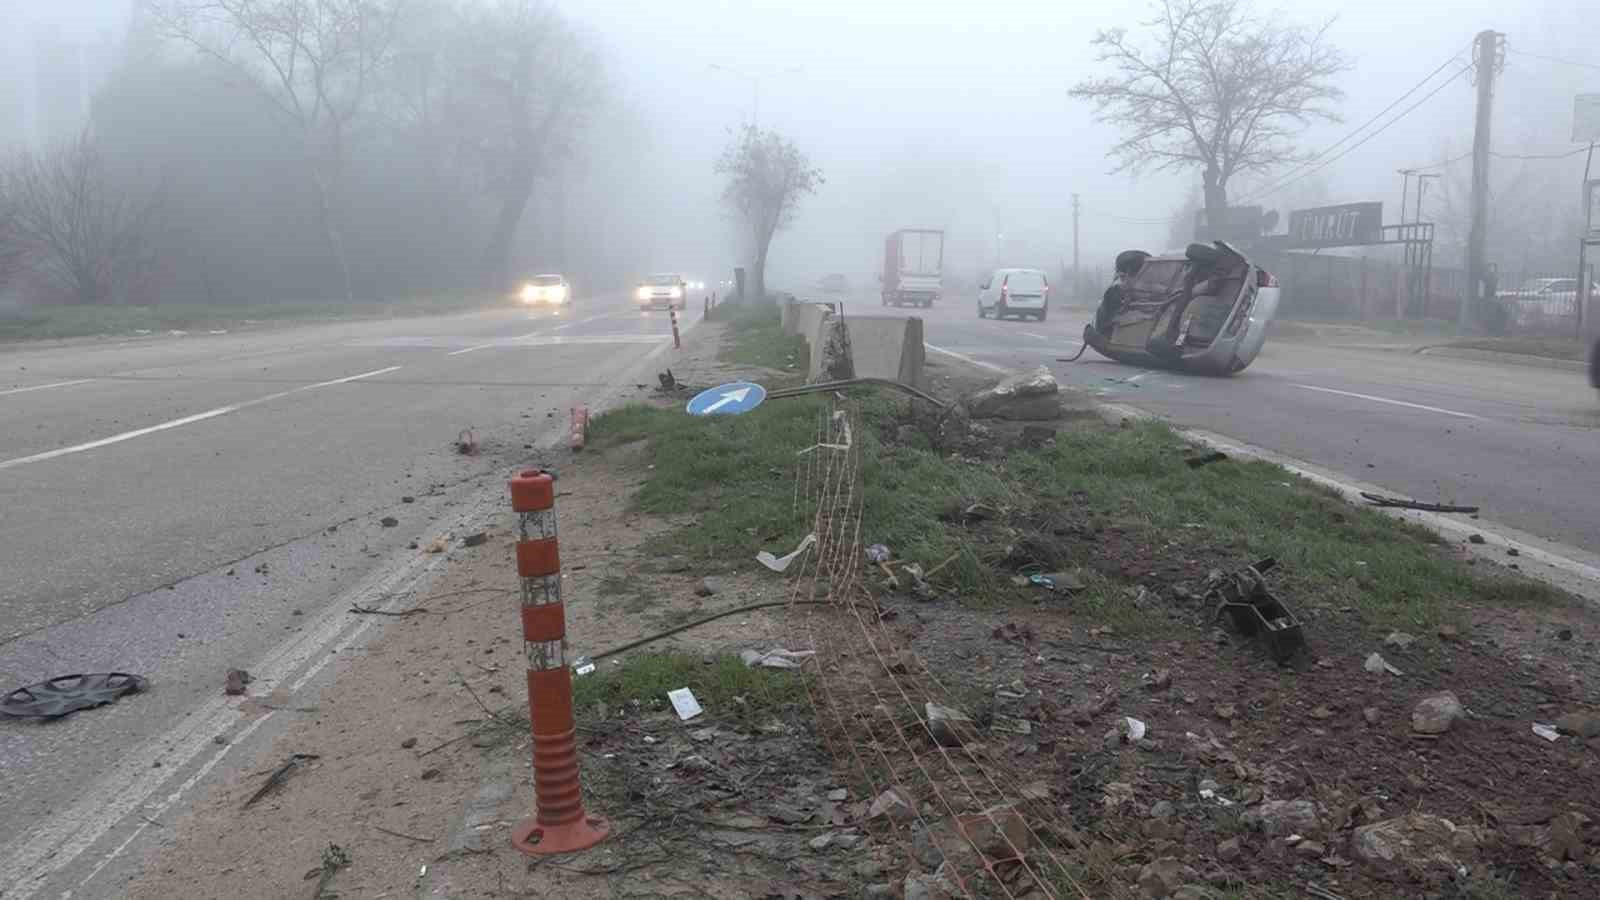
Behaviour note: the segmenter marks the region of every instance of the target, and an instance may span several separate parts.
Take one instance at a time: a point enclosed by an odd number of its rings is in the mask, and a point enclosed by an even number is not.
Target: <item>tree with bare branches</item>
[[[825,182],[823,174],[793,142],[775,131],[761,129],[746,124],[726,147],[714,170],[726,178],[723,199],[750,230],[754,255],[750,276],[751,294],[759,300],[765,298],[765,272],[772,240],[777,232],[793,222],[801,199],[819,189]]]
[[[11,206],[10,222],[0,226],[10,231],[14,247],[28,266],[80,304],[104,303],[129,294],[153,263],[154,230],[160,206],[160,191],[128,188],[114,182],[93,139],[88,134],[44,154],[22,153],[3,171],[1,194]],[[0,264],[4,263],[5,248],[0,245]]]
[[[9,199],[5,183],[4,173],[0,173],[0,294],[3,294],[10,281],[22,270],[25,248],[17,223],[17,213],[16,204]]]
[[[1111,150],[1120,171],[1200,169],[1208,221],[1225,221],[1228,183],[1236,175],[1262,172],[1307,158],[1295,147],[1295,138],[1311,122],[1340,120],[1333,105],[1344,96],[1333,79],[1350,67],[1345,55],[1327,41],[1330,21],[1314,27],[1288,24],[1273,16],[1260,15],[1246,0],[1158,0],[1153,18],[1141,24],[1141,41],[1122,28],[1100,32],[1092,42],[1113,74],[1084,80],[1071,89],[1071,96],[1093,103],[1099,120],[1119,127],[1124,137]]]
[[[494,290],[505,290],[509,283],[508,267],[512,246],[539,178],[550,174],[555,163],[568,154],[603,92],[600,61],[591,44],[551,4],[542,0],[504,0],[483,10],[467,8],[463,42],[457,47],[455,104],[457,120],[470,133],[488,187],[497,199],[498,212],[487,240],[482,263],[486,279]]]
[[[341,277],[344,299],[353,299],[350,268],[344,244],[341,201],[348,160],[349,133],[378,90],[380,76],[388,63],[404,0],[143,0],[143,8],[158,33],[221,62],[265,99],[302,143],[308,175],[316,190],[322,234]]]

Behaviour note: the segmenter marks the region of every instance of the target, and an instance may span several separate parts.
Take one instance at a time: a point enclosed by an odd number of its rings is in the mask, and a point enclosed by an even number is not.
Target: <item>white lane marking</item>
[[[1009,374],[1010,370],[1004,367],[983,361],[963,354],[930,344],[925,343],[926,349],[987,370],[1003,374]]]
[[[402,366],[392,366],[377,370],[299,387],[247,401],[216,408],[181,418],[83,443],[0,462],[0,470],[88,451],[196,423],[309,390],[347,383],[397,371]]]
[[[1153,373],[1146,371],[1128,377],[1122,380],[1131,383],[1135,383]]]
[[[1050,336],[1029,331],[1021,331],[1022,334],[1041,340],[1051,340]]]
[[[1352,392],[1305,384],[1294,383],[1293,386],[1308,390],[1360,399],[1437,413],[1454,417],[1473,420],[1479,420],[1483,418],[1473,414],[1367,394]]]
[[[555,330],[561,330],[575,326],[585,324],[603,319],[613,317],[610,313],[592,316],[579,320],[568,322],[558,326],[557,325]]]
[[[496,346],[496,344],[488,343],[469,347],[448,353],[449,356],[461,355]]]
[[[654,334],[611,334],[607,335],[544,336],[522,340],[508,346],[525,347],[567,345],[628,344],[652,344],[665,339],[670,339],[670,335]]]
[[[25,393],[29,392],[88,383],[94,379],[79,379],[69,381],[11,389],[0,391],[0,396]]]

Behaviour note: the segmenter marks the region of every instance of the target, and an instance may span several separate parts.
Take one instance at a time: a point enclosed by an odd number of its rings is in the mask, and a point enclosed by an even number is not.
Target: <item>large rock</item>
[[[935,742],[944,747],[959,747],[976,738],[976,732],[972,720],[959,710],[929,702],[925,704],[928,729]]]
[[[1419,734],[1442,734],[1448,731],[1456,720],[1464,715],[1464,709],[1453,693],[1446,691],[1425,698],[1418,702],[1412,711],[1412,729]]]
[[[1024,421],[1044,421],[1058,419],[1062,416],[1058,384],[1046,366],[1041,366],[1030,372],[1018,373],[1007,377],[994,386],[966,397],[964,405],[973,418],[997,418]]]
[[[1165,898],[1173,896],[1189,882],[1198,880],[1198,875],[1192,868],[1185,866],[1177,857],[1163,857],[1145,865],[1140,871],[1137,879],[1141,893],[1147,898]]]
[[[1020,813],[1010,805],[996,805],[976,815],[962,817],[959,821],[960,827],[970,841],[986,856],[997,861],[1015,859],[1029,852],[1030,829]]]
[[[1356,828],[1351,839],[1351,851],[1357,858],[1374,865],[1397,865],[1419,872],[1431,869],[1445,869],[1459,873],[1476,856],[1478,840],[1474,831],[1458,827],[1448,819],[1428,814],[1414,813]]]
[[[1307,800],[1286,801],[1274,800],[1263,802],[1247,811],[1242,818],[1244,822],[1260,829],[1270,836],[1286,836],[1292,834],[1305,834],[1317,831],[1320,824],[1315,804]]]

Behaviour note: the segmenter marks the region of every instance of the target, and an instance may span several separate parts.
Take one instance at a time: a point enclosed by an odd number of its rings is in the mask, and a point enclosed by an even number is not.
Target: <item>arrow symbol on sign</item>
[[[706,407],[703,412],[706,414],[710,414],[731,403],[740,403],[744,401],[750,392],[750,388],[746,387],[722,393],[720,399]]]

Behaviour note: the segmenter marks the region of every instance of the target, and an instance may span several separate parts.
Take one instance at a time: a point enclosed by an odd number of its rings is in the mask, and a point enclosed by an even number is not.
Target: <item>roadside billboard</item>
[[[1382,202],[1362,202],[1341,205],[1290,211],[1288,219],[1288,241],[1298,247],[1337,247],[1379,243],[1382,239]]]

